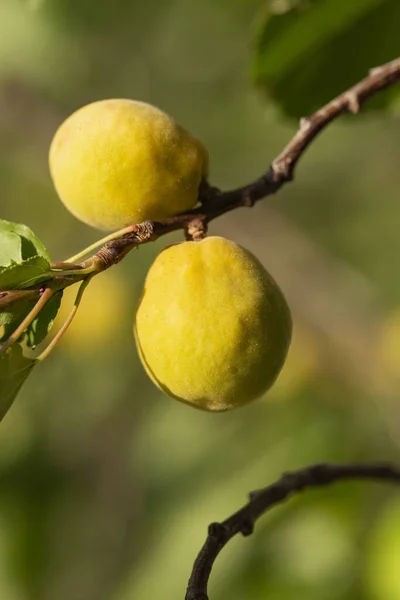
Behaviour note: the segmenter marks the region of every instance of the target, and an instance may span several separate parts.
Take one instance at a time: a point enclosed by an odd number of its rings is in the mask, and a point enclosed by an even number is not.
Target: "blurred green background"
[[[400,119],[394,110],[340,120],[323,133],[299,164],[296,182],[251,210],[241,209],[212,223],[211,232],[232,238],[256,253],[285,291],[294,316],[294,339],[288,361],[276,386],[265,398],[229,414],[201,413],[162,395],[145,376],[137,358],[132,335],[133,314],[148,267],[161,247],[180,236],[170,236],[138,250],[90,284],[75,322],[49,360],[33,372],[0,428],[0,599],[19,600],[183,600],[189,572],[211,521],[222,520],[244,503],[248,492],[272,482],[284,471],[323,461],[400,460],[400,283],[397,270],[400,181]],[[129,97],[157,104],[205,142],[211,155],[211,182],[226,189],[259,177],[297,128],[251,81],[254,40],[267,3],[259,0],[0,0],[0,218],[28,224],[45,243],[55,261],[64,259],[103,235],[74,220],[58,200],[48,174],[47,151],[56,128],[71,112],[90,101],[111,97]],[[209,586],[211,600],[400,599],[400,497],[388,486],[348,482],[297,497],[261,519],[252,537],[232,540],[218,560]],[[67,314],[73,295],[66,293],[61,314]],[[352,50],[363,56],[362,46]]]

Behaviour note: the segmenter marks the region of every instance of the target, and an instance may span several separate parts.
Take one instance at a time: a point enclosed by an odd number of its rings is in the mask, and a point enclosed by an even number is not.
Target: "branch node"
[[[311,127],[312,125],[312,121],[310,117],[304,116],[305,117],[301,117],[299,123],[300,129],[302,133],[306,133]]]
[[[185,236],[188,241],[200,241],[206,237],[208,227],[207,226],[206,219],[204,215],[201,216],[190,221],[185,229]]]
[[[249,495],[250,502],[252,502],[256,501],[259,496],[262,495],[263,491],[261,490],[254,490],[250,492]]]
[[[254,523],[249,517],[248,519],[244,519],[241,524],[240,530],[243,536],[246,537],[252,534],[254,530]]]
[[[379,67],[374,67],[369,70],[369,74],[371,77],[375,77],[380,75],[381,74],[384,67],[382,66],[377,66]]]
[[[347,106],[348,110],[353,114],[358,114],[361,108],[359,99],[357,95],[354,91],[350,91],[346,93]]]
[[[278,183],[288,182],[293,180],[293,157],[290,155],[283,158],[279,158],[272,163],[271,168],[273,176],[273,182]]]
[[[252,196],[248,189],[243,192],[242,200],[242,204],[245,208],[246,207],[250,208],[254,206],[256,200]]]
[[[113,265],[116,261],[116,259],[118,255],[114,248],[111,245],[111,247],[106,244],[106,245],[99,250],[96,254],[96,255],[104,264],[104,270],[107,269]]]
[[[152,221],[148,220],[136,225],[133,229],[133,233],[138,243],[143,243],[151,240],[152,236],[153,236],[155,227]],[[127,234],[126,237],[128,238],[132,234]]]
[[[224,524],[217,522],[212,522],[208,527],[208,535],[213,538],[219,541],[224,539],[225,536],[227,532],[227,528]]]

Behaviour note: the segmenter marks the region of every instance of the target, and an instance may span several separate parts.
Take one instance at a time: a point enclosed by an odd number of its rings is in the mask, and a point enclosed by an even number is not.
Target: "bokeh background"
[[[119,265],[96,278],[89,287],[75,322],[51,357],[31,375],[0,428],[0,598],[7,600],[182,600],[189,574],[210,522],[223,519],[244,503],[248,492],[276,480],[284,471],[323,461],[400,460],[400,282],[398,272],[400,201],[400,118],[394,109],[341,120],[324,132],[300,162],[295,183],[250,210],[244,208],[213,222],[210,232],[231,237],[255,253],[284,289],[294,316],[294,338],[287,363],[275,387],[264,398],[229,414],[202,413],[162,395],[144,375],[132,339],[133,315],[147,269],[162,246],[180,236],[170,236],[132,253]],[[72,111],[89,102],[106,97],[131,97],[159,105],[205,142],[211,154],[211,183],[227,189],[258,177],[293,134],[297,125],[251,81],[254,41],[267,4],[259,0],[0,0],[0,218],[28,224],[47,246],[54,260],[63,260],[103,235],[73,219],[58,200],[48,173],[47,152],[54,130]],[[400,598],[400,497],[395,489],[377,484],[345,483],[299,496],[262,518],[252,537],[232,540],[218,560],[209,586],[212,600],[306,599],[396,600]],[[65,316],[74,296],[66,292],[61,313]],[[277,9],[285,10],[285,2],[275,2]]]

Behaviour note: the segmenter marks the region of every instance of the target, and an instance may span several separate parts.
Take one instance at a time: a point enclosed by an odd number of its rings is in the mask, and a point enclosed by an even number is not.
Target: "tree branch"
[[[384,463],[369,464],[335,465],[322,464],[305,468],[296,472],[284,474],[279,481],[263,489],[251,493],[249,503],[221,523],[213,523],[209,526],[207,538],[195,561],[186,592],[185,600],[208,600],[207,590],[208,582],[213,565],[217,557],[229,540],[240,532],[245,536],[252,534],[255,523],[267,510],[284,501],[292,494],[314,487],[324,486],[339,481],[353,479],[362,479],[382,481],[400,484],[400,467]]]
[[[96,255],[103,260],[104,269],[118,262],[132,249],[144,243],[151,242],[170,232],[183,229],[188,239],[201,239],[205,235],[208,223],[214,219],[236,208],[246,206],[250,207],[263,198],[275,193],[285,184],[293,180],[295,167],[305,151],[321,131],[335,119],[344,113],[358,113],[363,103],[372,96],[400,79],[400,57],[388,63],[371,70],[367,77],[335,98],[311,116],[302,118],[297,132],[280,154],[273,160],[268,171],[255,181],[243,187],[223,192],[203,181],[199,193],[199,201],[201,205],[189,212],[168,218],[162,221],[146,221],[131,227],[131,231],[105,244]]]
[[[72,265],[68,262],[52,263],[53,280],[57,279],[57,289],[63,289],[85,278],[85,273],[101,272],[118,263],[133,249],[142,244],[154,241],[160,237],[177,230],[184,230],[187,239],[202,239],[206,234],[209,222],[234,209],[241,207],[251,207],[258,201],[277,192],[284,184],[293,180],[295,167],[303,154],[319,133],[331,122],[345,112],[358,113],[364,101],[383,89],[391,85],[400,79],[400,57],[388,63],[371,70],[367,77],[341,94],[312,115],[301,119],[299,129],[284,149],[272,162],[267,172],[255,181],[243,187],[223,192],[204,181],[201,182],[198,199],[199,205],[191,211],[173,216],[160,221],[147,221],[132,225],[112,234],[113,239],[104,243],[98,252],[79,264]],[[15,295],[8,298],[0,296],[0,310],[5,304],[20,300]],[[77,256],[86,254],[82,251]]]
[[[284,149],[272,162],[267,172],[255,181],[243,187],[223,192],[204,181],[200,184],[197,207],[186,213],[176,215],[161,221],[147,221],[129,226],[110,235],[110,239],[101,246],[100,250],[79,264],[73,264],[69,261],[51,264],[52,272],[50,278],[39,286],[35,285],[24,292],[35,297],[43,284],[56,292],[105,270],[121,261],[128,252],[142,244],[154,241],[164,235],[177,230],[183,230],[187,239],[199,240],[205,236],[210,221],[234,209],[245,206],[250,207],[263,198],[275,193],[286,183],[293,180],[295,167],[303,154],[319,133],[331,122],[345,112],[358,113],[364,101],[400,79],[400,57],[382,66],[372,69],[364,79],[338,96],[312,115],[301,119],[298,131]],[[24,297],[15,290],[0,291],[0,311],[12,304],[21,301]],[[102,240],[76,255],[73,259],[88,254],[102,243]]]

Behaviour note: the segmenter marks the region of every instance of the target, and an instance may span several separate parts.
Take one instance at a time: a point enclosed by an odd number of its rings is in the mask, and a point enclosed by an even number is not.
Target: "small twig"
[[[45,349],[40,355],[36,357],[36,361],[44,361],[50,354],[56,346],[65,333],[75,317],[81,301],[85,290],[87,286],[90,282],[92,275],[83,280],[80,285],[78,292],[75,299],[73,308],[65,321],[57,333],[52,340]]]
[[[284,474],[279,481],[263,489],[250,494],[250,501],[241,509],[221,523],[213,523],[209,526],[207,538],[195,561],[186,592],[185,600],[208,600],[207,590],[208,582],[213,565],[217,557],[229,540],[241,532],[244,536],[251,535],[256,520],[269,509],[284,501],[292,494],[314,487],[324,486],[339,481],[353,479],[362,479],[391,482],[400,485],[400,467],[384,463],[370,464],[332,465],[324,464],[316,465],[291,473]]]
[[[37,289],[17,290],[12,290],[0,291],[0,312],[4,311],[14,304],[24,301],[35,300],[39,298],[40,294],[40,289],[36,288]]]
[[[0,356],[13,344],[17,341],[20,337],[34,320],[53,294],[53,290],[49,288],[44,290],[39,299],[32,309],[6,341],[0,346]]]

